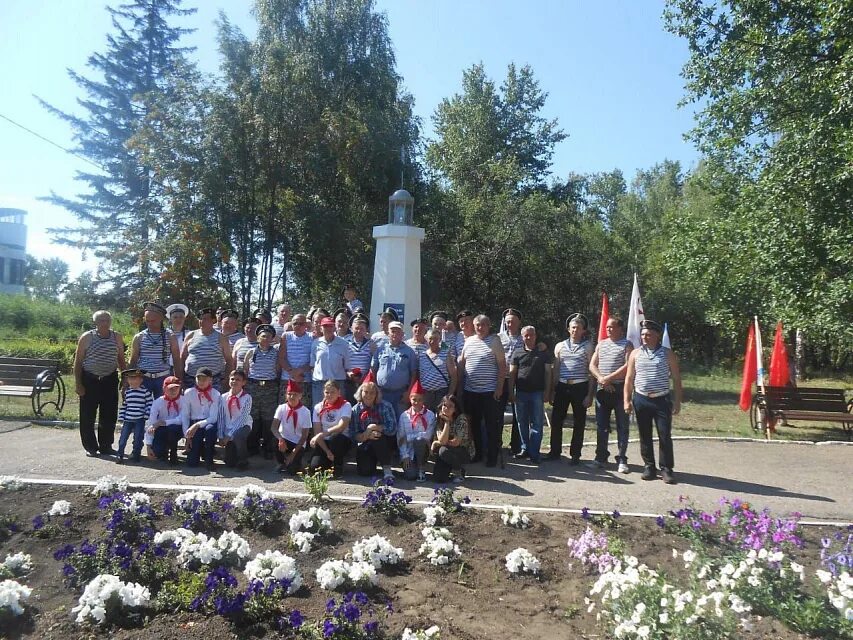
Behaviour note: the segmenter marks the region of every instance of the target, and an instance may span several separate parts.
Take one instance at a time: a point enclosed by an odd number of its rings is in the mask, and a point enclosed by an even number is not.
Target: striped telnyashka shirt
[[[666,348],[660,344],[654,351],[645,346],[641,346],[639,352],[635,358],[635,378],[634,383],[635,391],[642,395],[655,395],[667,393],[669,389],[670,368]]]
[[[562,348],[559,355],[560,367],[559,379],[562,381],[569,380],[577,380],[586,381],[590,378],[589,366],[594,349],[592,341],[588,338],[579,343],[573,343],[569,338],[562,343]]]
[[[421,383],[426,391],[436,391],[448,388],[450,378],[447,366],[447,360],[450,355],[449,347],[445,345],[441,348],[437,354],[428,349],[419,354],[419,375]]]
[[[236,357],[235,360],[235,365],[236,369],[242,371],[243,369],[243,364],[246,353],[250,350],[257,347],[258,345],[257,341],[249,341],[247,337],[242,338],[235,344],[234,349]]]
[[[276,379],[276,365],[278,357],[278,351],[272,347],[265,351],[258,347],[249,352],[249,370],[247,373],[249,378],[255,380],[272,380]]]
[[[123,404],[119,413],[119,421],[144,419],[149,416],[152,403],[154,399],[150,391],[142,386],[138,388],[127,388],[124,392]]]
[[[298,336],[292,331],[284,332],[284,338],[286,346],[287,359],[291,368],[300,368],[309,365],[311,348],[313,340],[311,334],[307,332],[302,336]],[[280,378],[283,380],[290,380],[288,372],[282,369]]]
[[[344,338],[347,342],[350,350],[350,362],[352,369],[359,368],[364,374],[370,367],[372,356],[371,346],[373,343],[369,338],[365,338],[361,344],[358,344],[352,335],[349,335]]]
[[[484,340],[475,334],[466,340],[464,345],[465,367],[465,391],[476,393],[494,392],[497,387],[498,366],[496,357],[492,349],[493,342],[499,338],[495,335],[489,335]]]
[[[509,371],[509,364],[512,362],[514,355],[523,351],[524,347],[523,339],[520,334],[512,336],[507,333],[499,334],[507,364],[507,372]],[[509,372],[506,376],[509,377]]]
[[[200,367],[209,367],[215,375],[223,372],[225,361],[220,342],[221,334],[213,330],[207,337],[198,330],[193,336],[187,348],[188,353],[185,365],[185,373],[193,378]]]
[[[598,368],[601,374],[605,375],[609,375],[626,364],[627,358],[626,354],[627,350],[628,340],[624,338],[617,341],[608,338],[599,343],[598,357],[599,361]],[[611,381],[614,383],[620,383],[624,382],[624,374],[620,379]]]
[[[116,335],[111,329],[107,337],[101,337],[94,328],[90,333],[92,337],[83,357],[82,369],[87,372],[95,376],[106,376],[112,374],[117,370],[118,366]]]
[[[169,370],[169,358],[171,354],[170,343],[170,336],[165,330],[158,333],[151,333],[147,328],[137,334],[139,341],[139,354],[138,367],[147,373],[157,373]]]

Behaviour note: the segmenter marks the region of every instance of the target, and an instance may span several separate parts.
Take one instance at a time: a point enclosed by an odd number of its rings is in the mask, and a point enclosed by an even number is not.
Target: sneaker
[[[598,460],[594,460],[584,464],[587,468],[595,470],[600,470],[605,468],[605,464]]]
[[[655,468],[651,466],[646,466],[643,471],[642,478],[644,480],[655,480],[657,477],[657,473]]]
[[[666,469],[661,469],[661,475],[664,483],[669,484],[676,484],[676,480],[674,476],[670,470]]]
[[[116,464],[123,464],[124,460],[124,456],[123,455],[119,455],[116,460]]]
[[[426,482],[427,479],[425,474],[423,471],[419,471],[421,472],[418,472],[417,482]]]
[[[517,460],[525,459],[525,458],[529,457],[527,452],[525,450],[521,450],[521,451],[513,453],[512,457]]]
[[[622,462],[620,462],[618,466],[618,471],[619,473],[626,474],[630,473],[630,469],[627,464],[628,463]]]

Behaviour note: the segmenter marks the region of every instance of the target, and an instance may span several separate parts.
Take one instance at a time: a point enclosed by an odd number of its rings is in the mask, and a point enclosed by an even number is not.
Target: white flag
[[[767,374],[763,364],[762,342],[759,325],[757,316],[754,316],[755,328],[755,346],[757,366],[756,368],[757,372],[757,378],[756,383],[759,388],[762,388],[764,384],[764,376]]]
[[[672,349],[671,344],[670,337],[668,331],[668,323],[665,323],[663,332],[662,341],[662,345],[668,349]]]
[[[635,349],[641,347],[641,328],[640,323],[645,320],[642,302],[636,273],[635,272],[629,310],[627,332],[626,337],[633,345]]]

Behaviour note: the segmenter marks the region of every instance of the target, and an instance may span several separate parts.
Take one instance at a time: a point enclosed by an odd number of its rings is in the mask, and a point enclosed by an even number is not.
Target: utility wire
[[[57,143],[19,123],[0,112],[0,118],[1,118],[16,126],[32,135],[65,152],[76,157],[81,160],[88,163],[102,171],[107,172],[104,168],[96,163],[85,157],[80,155],[72,150],[68,149]]]

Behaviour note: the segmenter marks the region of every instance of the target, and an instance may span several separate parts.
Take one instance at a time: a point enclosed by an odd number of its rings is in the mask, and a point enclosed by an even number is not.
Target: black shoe
[[[141,455],[132,455],[130,459],[133,463],[137,463],[141,462]]]
[[[211,461],[209,462],[207,462],[205,466],[206,466],[207,471],[212,472],[215,470],[215,464]]]
[[[664,483],[669,484],[676,484],[677,482],[674,476],[670,470],[666,469],[661,469],[661,475]]]
[[[574,466],[579,466],[580,462],[580,459],[576,457],[571,457],[569,461],[569,465]]]
[[[517,452],[513,453],[513,458],[517,460],[519,460],[524,459],[529,457],[528,453],[524,450]]]
[[[550,452],[544,456],[544,459],[547,460],[552,461],[556,461],[561,459],[561,453],[555,452]]]
[[[497,461],[487,461],[485,465],[485,467],[489,468],[493,468],[497,466]]]
[[[236,468],[240,470],[245,470],[249,468],[249,461],[245,460],[238,463],[237,462]]]
[[[111,447],[101,448],[99,449],[101,455],[112,455],[117,453],[115,449],[114,449],[110,446]]]
[[[99,457],[100,455],[99,451],[96,449],[86,449],[86,456],[89,457]]]
[[[230,441],[225,447],[223,455],[223,459],[226,466],[232,467],[236,466],[237,462],[237,451],[236,447],[233,442],[234,441]]]
[[[657,477],[657,473],[654,467],[650,466],[646,466],[641,477],[644,480],[655,480]]]

